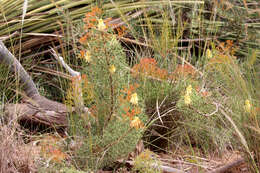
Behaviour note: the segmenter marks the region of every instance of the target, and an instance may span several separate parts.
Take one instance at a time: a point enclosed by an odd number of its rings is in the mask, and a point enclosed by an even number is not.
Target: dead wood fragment
[[[56,129],[61,128],[63,128],[67,126],[67,118],[65,113],[56,112],[52,110],[47,110],[32,106],[29,104],[23,103],[25,104],[7,104],[5,107],[5,116],[6,114],[9,118],[10,119],[16,119],[19,121],[25,121],[29,123],[31,122],[35,122],[37,123],[46,125],[52,127]]]
[[[242,158],[239,159],[234,161],[221,167],[209,172],[210,173],[223,173],[227,171],[232,168],[236,167],[240,165],[244,162],[246,161]]]

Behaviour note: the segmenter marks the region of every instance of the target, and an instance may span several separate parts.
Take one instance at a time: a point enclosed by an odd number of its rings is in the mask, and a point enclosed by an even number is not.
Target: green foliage
[[[145,75],[139,75],[138,82],[142,85],[147,110],[153,110],[149,113],[155,120],[154,126],[163,126],[158,117],[153,115],[159,114],[167,116],[161,112],[171,109],[177,109],[173,112],[167,115],[174,119],[171,123],[164,124],[165,129],[173,128],[173,131],[159,131],[162,137],[159,140],[167,138],[169,142],[177,146],[188,144],[192,147],[194,145],[207,152],[214,150],[223,153],[230,146],[237,149],[243,148],[247,156],[253,161],[251,166],[256,169],[249,150],[254,152],[256,158],[259,158],[259,151],[257,145],[259,145],[259,115],[259,75],[259,34],[256,30],[258,24],[249,21],[254,21],[259,17],[259,13],[255,10],[257,7],[253,5],[246,5],[247,1],[243,3],[236,1],[204,1],[203,4],[193,4],[183,3],[181,7],[173,3],[171,4],[149,4],[150,7],[158,5],[157,11],[152,10],[145,12],[143,18],[139,20],[141,24],[142,28],[137,28],[138,31],[143,31],[143,35],[154,52],[154,56],[150,58],[156,59],[156,66],[167,71],[170,76],[163,80],[148,71],[156,68],[150,68]],[[193,88],[192,93],[187,100],[190,100],[191,104],[185,104],[185,89],[190,83]],[[200,72],[194,77],[184,74],[191,69],[186,68],[190,62],[193,66],[192,69]],[[247,99],[251,106],[251,113],[245,111],[245,103]],[[171,101],[167,99],[172,95],[171,92],[176,92],[177,98],[172,99],[173,104],[167,104]],[[179,39],[186,40],[190,40],[188,45],[192,47],[186,49],[181,47],[187,45]],[[214,38],[217,36],[218,39],[195,41],[198,38]],[[175,72],[179,69],[181,69],[180,76]],[[165,9],[172,5],[172,11]],[[179,68],[177,64],[182,64],[183,68]],[[159,100],[159,107],[154,100]],[[164,123],[169,119],[163,118]],[[148,69],[144,65],[142,69]],[[164,102],[160,102],[165,98]]]
[[[117,159],[126,157],[134,148],[137,142],[143,135],[142,125],[133,121],[137,116],[144,124],[147,120],[144,109],[149,113],[151,122],[149,128],[153,128],[160,134],[159,140],[166,139],[171,146],[189,145],[191,148],[195,146],[207,153],[212,151],[222,153],[230,148],[242,150],[248,158],[253,170],[259,169],[260,165],[256,165],[260,161],[259,137],[260,133],[259,124],[260,120],[259,113],[259,73],[259,22],[259,9],[253,1],[209,1],[148,1],[136,2],[126,0],[108,4],[112,1],[97,2],[102,7],[109,10],[108,16],[114,16],[119,14],[126,24],[128,31],[136,38],[144,38],[145,44],[136,41],[135,55],[133,69],[127,66],[125,54],[116,35],[109,26],[105,32],[100,19],[104,15],[97,7],[86,15],[84,26],[80,24],[82,33],[79,59],[70,60],[70,62],[76,63],[80,62],[82,77],[80,82],[85,106],[90,108],[91,115],[78,112],[70,115],[69,126],[70,134],[79,146],[72,153],[78,167],[87,170],[94,170],[110,164]],[[157,163],[148,152],[149,157],[139,155],[135,160],[135,170],[142,172],[155,172],[151,168],[152,164]],[[66,99],[68,106],[77,106],[76,102],[80,95],[74,94],[75,84],[79,81],[73,80]],[[134,10],[138,11],[144,7],[146,8],[140,17],[127,23],[128,18],[124,13]],[[51,13],[44,17],[51,17],[51,21],[46,21],[47,29],[55,29],[58,25],[52,22],[55,17]],[[24,22],[25,31],[30,31],[30,20]],[[18,29],[13,23],[11,30],[3,29],[4,34]],[[35,25],[37,31],[43,31],[38,29],[42,24],[39,20]],[[57,8],[54,13],[66,13]],[[1,78],[2,83],[13,79]],[[74,16],[74,22],[78,22],[78,16]],[[75,170],[69,168],[64,170],[73,172]],[[148,49],[140,48],[136,45],[144,46]],[[7,94],[5,86],[1,89]],[[50,8],[54,9],[54,4],[50,4]],[[49,3],[44,1],[45,8]],[[187,91],[189,84],[192,90]],[[49,91],[43,90],[44,95]],[[57,18],[63,20],[65,16]],[[154,128],[159,125],[161,129]],[[138,99],[132,99],[136,95]],[[3,1],[2,5],[8,3]],[[1,10],[6,14],[5,10]]]
[[[157,158],[156,160],[155,154],[148,150],[146,150],[141,153],[141,154],[136,157],[134,161],[134,165],[133,169],[134,171],[138,171],[144,173],[162,173],[162,171],[160,167],[161,164],[159,160]]]
[[[104,133],[101,135],[90,134],[86,139],[85,137],[84,142],[80,148],[75,152],[75,158],[78,164],[84,168],[89,168],[94,169],[101,168],[105,166],[110,165],[116,160],[120,158],[125,158],[130,152],[134,150],[135,146],[142,136],[142,131],[133,129],[128,125],[130,121],[112,120],[104,130]]]
[[[77,170],[74,168],[65,168],[67,167],[63,168],[60,170],[60,173],[85,173],[85,171],[81,171]]]
[[[85,20],[85,27],[91,25],[88,29],[88,37],[83,36],[80,41],[82,45],[80,58],[82,59],[82,88],[84,103],[86,106],[90,107],[91,114],[80,114],[78,113],[70,115],[70,130],[71,134],[80,143],[80,147],[75,150],[73,155],[78,167],[85,170],[89,169],[96,170],[112,163],[117,159],[126,157],[135,147],[142,136],[143,131],[141,127],[147,118],[144,114],[140,97],[136,94],[138,100],[133,100],[134,93],[138,93],[137,88],[132,85],[132,80],[128,70],[125,56],[123,50],[116,37],[109,30],[109,33],[104,33],[99,26],[100,23],[95,23],[95,18],[92,26],[87,18]],[[72,105],[78,95],[73,95],[73,89],[75,89],[75,83],[72,82],[68,97],[66,102]],[[99,9],[93,9],[93,11],[99,13]],[[140,121],[134,121],[138,117]]]
[[[55,172],[64,173],[85,173],[87,172],[78,170],[74,167],[69,165],[69,166],[64,165],[66,164],[50,164],[50,166],[46,168],[47,167],[42,167],[36,171],[40,172],[38,173],[47,173],[45,172],[52,173],[57,173]]]
[[[225,123],[222,122],[220,117],[215,114],[218,108],[212,102],[211,98],[203,97],[202,94],[194,89],[193,88],[190,97],[191,102],[189,105],[185,104],[185,94],[183,93],[176,106],[178,110],[182,113],[182,117],[179,121],[179,135],[181,136],[183,144],[195,145],[196,146],[203,149],[206,152],[214,150],[218,150],[219,153],[222,153],[230,142],[233,140],[232,134],[232,130],[225,127]],[[217,99],[217,97],[214,98]]]
[[[259,140],[259,77],[259,40],[258,23],[253,22],[259,18],[259,14],[253,5],[246,6],[237,1],[192,1],[180,3],[171,2],[163,3],[159,1],[143,2],[125,2],[113,4],[123,20],[127,17],[123,14],[129,9],[137,9],[149,6],[149,10],[145,10],[141,17],[126,24],[135,38],[143,37],[147,42],[148,52],[135,52],[139,57],[132,57],[136,63],[130,71],[125,62],[126,58],[122,49],[109,28],[107,33],[99,27],[98,17],[103,15],[97,10],[98,15],[93,17],[89,14],[85,27],[87,31],[81,40],[82,46],[81,53],[83,72],[87,76],[83,93],[86,106],[90,107],[92,115],[71,115],[70,124],[72,135],[84,142],[79,149],[74,152],[77,163],[80,167],[95,169],[109,164],[118,158],[125,157],[133,148],[142,135],[142,130],[132,128],[131,123],[134,117],[139,117],[144,123],[146,118],[143,114],[143,103],[145,103],[146,111],[151,117],[150,129],[157,125],[168,130],[154,129],[161,135],[159,140],[165,139],[173,146],[187,145],[201,149],[204,153],[213,152],[223,153],[230,147],[244,151],[253,169],[258,170],[255,160],[260,161]],[[156,161],[148,157],[137,156],[134,169],[143,172],[155,172],[150,168]],[[130,102],[130,97],[135,93],[145,100],[139,103],[140,110]],[[132,87],[132,83],[138,83],[140,88]],[[146,54],[152,57],[141,57]],[[189,84],[192,90],[187,91]],[[135,111],[140,113],[132,115]]]
[[[14,93],[13,94],[12,89],[15,90],[15,76],[12,74],[10,72],[6,66],[2,64],[1,63],[0,70],[0,83],[1,81],[0,90],[1,88],[0,98],[2,98],[1,102],[2,101],[5,101],[6,99],[12,97]]]

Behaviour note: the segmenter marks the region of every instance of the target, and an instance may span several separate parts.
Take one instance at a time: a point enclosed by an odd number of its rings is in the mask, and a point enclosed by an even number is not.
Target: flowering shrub
[[[141,137],[146,117],[143,112],[142,101],[138,94],[137,85],[131,83],[131,76],[126,68],[125,56],[120,44],[117,40],[117,36],[106,23],[108,20],[102,20],[102,11],[94,6],[91,12],[87,13],[84,22],[84,26],[85,34],[78,40],[81,44],[80,52],[79,56],[82,61],[83,70],[80,72],[83,74],[80,80],[76,80],[76,82],[80,82],[85,106],[88,106],[91,113],[90,115],[71,115],[70,122],[71,131],[73,136],[82,138],[81,146],[74,152],[74,157],[78,165],[85,169],[89,168],[94,169],[110,164],[117,159],[127,156],[135,147],[138,141]],[[73,101],[75,105],[75,99],[80,93],[75,88],[75,80],[72,80],[72,84],[68,94],[68,100]]]

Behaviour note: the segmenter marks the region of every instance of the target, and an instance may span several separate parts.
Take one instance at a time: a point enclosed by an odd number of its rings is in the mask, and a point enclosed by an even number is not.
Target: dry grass
[[[30,173],[36,172],[36,166],[35,161],[37,157],[38,155],[39,157],[39,152],[32,148],[34,146],[27,144],[25,144],[20,134],[18,134],[15,127],[7,126],[9,125],[5,125],[1,127],[0,128],[0,172],[3,173],[25,173],[32,172]]]

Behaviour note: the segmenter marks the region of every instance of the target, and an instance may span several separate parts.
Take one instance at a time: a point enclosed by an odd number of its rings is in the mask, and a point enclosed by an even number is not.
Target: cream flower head
[[[249,100],[247,99],[246,98],[244,108],[246,112],[250,113],[251,111],[251,104]]]
[[[86,51],[85,54],[84,58],[87,63],[90,63],[92,61],[91,56],[91,55],[90,51]]]
[[[191,104],[191,100],[190,95],[187,95],[187,93],[184,97],[184,102],[186,105],[190,105]]]
[[[206,52],[206,57],[207,59],[211,59],[213,57],[212,53],[210,49],[207,49]]]
[[[136,117],[131,121],[130,126],[130,127],[138,129],[144,126],[143,125],[143,124],[139,118],[140,117]]]
[[[115,73],[116,70],[115,65],[111,65],[109,69],[109,71],[111,74]]]
[[[98,26],[97,26],[99,30],[105,30],[106,28],[106,26],[101,18],[100,20],[99,18],[98,22]]]
[[[135,105],[138,105],[138,99],[139,101],[137,94],[138,93],[134,93],[131,95],[130,102],[131,103]]]
[[[190,84],[186,89],[186,95],[190,95],[192,92],[192,86]]]

